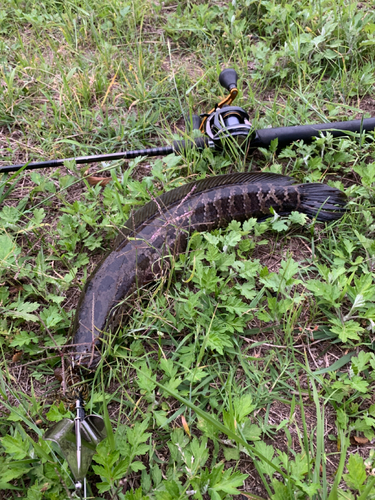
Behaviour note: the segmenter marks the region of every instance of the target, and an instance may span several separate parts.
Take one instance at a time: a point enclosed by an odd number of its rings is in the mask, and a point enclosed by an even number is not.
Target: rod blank
[[[27,164],[22,164],[0,167],[0,173],[16,172],[26,166],[26,170],[30,170],[42,168],[47,168],[63,166],[66,161],[75,161],[76,164],[86,164],[104,161],[112,161],[122,159],[133,159],[142,156],[165,156],[174,152],[179,153],[193,148],[202,149],[208,145],[208,139],[205,137],[200,137],[194,140],[186,140],[174,141],[173,145],[161,147],[138,150],[96,155],[45,161],[41,162],[34,162]]]

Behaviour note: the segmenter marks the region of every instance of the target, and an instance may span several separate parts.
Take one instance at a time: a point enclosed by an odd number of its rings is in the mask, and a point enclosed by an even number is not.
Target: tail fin
[[[318,221],[329,221],[336,220],[342,217],[346,210],[345,205],[346,207],[347,198],[345,194],[338,189],[325,184],[315,183],[309,184],[301,184],[297,186],[300,193],[301,198],[299,210],[312,218],[316,217]]]

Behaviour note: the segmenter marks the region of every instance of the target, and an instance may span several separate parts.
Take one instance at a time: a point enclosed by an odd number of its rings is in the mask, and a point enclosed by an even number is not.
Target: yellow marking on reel
[[[208,113],[208,115],[212,114],[217,108],[221,108],[226,105],[231,105],[233,101],[234,101],[238,94],[238,89],[236,88],[232,88],[229,95],[222,100],[219,104]],[[204,133],[204,126],[207,119],[207,117],[203,117],[199,130],[203,133]]]

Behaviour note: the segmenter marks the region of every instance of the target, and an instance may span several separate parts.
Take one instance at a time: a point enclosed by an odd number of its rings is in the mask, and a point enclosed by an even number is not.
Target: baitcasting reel
[[[251,130],[251,124],[249,120],[249,116],[246,111],[239,107],[231,106],[230,105],[238,95],[237,84],[237,74],[234,69],[224,69],[219,76],[219,83],[231,93],[207,114],[201,115],[202,121],[199,128],[208,138],[208,145],[213,149],[224,149],[230,139],[234,138],[237,144],[241,146],[249,138]]]

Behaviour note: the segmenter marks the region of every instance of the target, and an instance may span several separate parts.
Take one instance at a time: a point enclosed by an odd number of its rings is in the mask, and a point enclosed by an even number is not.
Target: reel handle
[[[231,68],[227,68],[222,71],[219,76],[219,82],[230,94],[227,96],[212,109],[209,113],[204,116],[200,125],[200,129],[202,133],[205,133],[205,127],[209,116],[216,111],[217,108],[221,108],[225,106],[230,106],[238,94],[237,83],[238,76],[235,70]]]
[[[227,68],[222,71],[219,76],[219,81],[220,85],[230,92],[233,88],[237,88],[237,84],[238,76],[235,70],[231,68]]]

